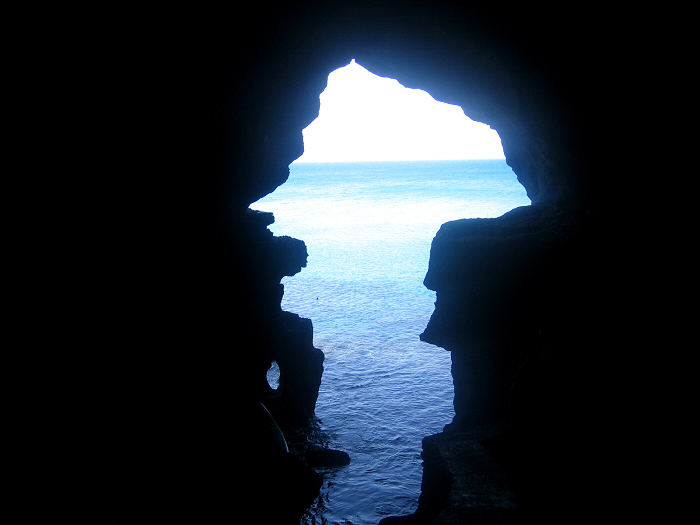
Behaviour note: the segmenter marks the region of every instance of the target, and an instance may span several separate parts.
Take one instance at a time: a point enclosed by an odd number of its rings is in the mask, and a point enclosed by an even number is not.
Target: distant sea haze
[[[325,472],[322,494],[304,521],[374,525],[385,516],[412,513],[417,506],[422,474],[420,454],[422,437],[439,432],[453,417],[449,352],[418,340],[432,313],[436,295],[421,284],[428,268],[431,241],[443,222],[462,218],[496,217],[516,207],[531,204],[524,190],[504,160],[437,161],[291,164],[289,181],[250,207],[274,213],[275,221],[269,228],[277,235],[288,235],[304,240],[309,253],[308,264],[298,275],[286,279],[282,308],[313,320],[315,345],[325,352],[324,373],[316,410],[322,428],[330,438],[332,447],[347,451],[352,459],[350,466]]]

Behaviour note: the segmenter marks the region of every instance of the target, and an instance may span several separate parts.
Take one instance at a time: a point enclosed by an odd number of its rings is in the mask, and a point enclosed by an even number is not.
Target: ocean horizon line
[[[450,159],[404,159],[390,160],[386,159],[382,160],[344,160],[322,161],[299,161],[298,159],[289,164],[291,165],[295,164],[359,164],[394,163],[445,162],[468,162],[472,161],[476,162],[491,161],[506,161],[505,157],[500,157],[496,158]]]

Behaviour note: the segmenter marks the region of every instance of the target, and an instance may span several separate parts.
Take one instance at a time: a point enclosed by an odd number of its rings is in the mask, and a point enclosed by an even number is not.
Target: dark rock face
[[[349,455],[343,451],[319,447],[311,447],[306,451],[305,456],[307,463],[313,467],[323,467],[327,468],[347,466],[351,460]]]
[[[579,497],[596,478],[596,466],[611,460],[594,428],[613,417],[608,405],[613,391],[604,378],[619,365],[619,356],[600,353],[612,333],[607,305],[600,304],[601,285],[612,286],[600,257],[602,249],[607,252],[604,230],[597,230],[571,210],[564,212],[539,205],[517,209],[497,219],[457,221],[443,225],[432,243],[430,268],[425,280],[426,286],[437,291],[436,308],[421,338],[451,351],[455,393],[455,419],[442,436],[434,437],[450,453],[463,440],[479,441],[489,433],[497,435],[500,446],[493,456],[509,459],[493,471],[513,479],[502,494],[518,494],[518,504],[504,509],[484,509],[472,480],[485,460],[493,462],[492,449],[484,449],[476,456],[458,454],[449,470],[455,484],[448,492],[450,503],[441,511],[464,520],[479,516],[477,523],[556,522],[567,509],[577,506]],[[580,519],[597,504],[590,504],[590,508],[570,520]],[[473,492],[470,497],[456,497],[465,490]],[[603,483],[598,479],[597,488],[603,493]]]
[[[313,329],[311,321],[288,312],[282,312],[281,325],[279,332],[280,336],[273,348],[272,359],[278,363],[280,371],[280,385],[274,392],[270,391],[263,394],[263,400],[283,426],[289,427],[306,423],[313,417],[322,375],[324,355],[321,351],[313,346]]]
[[[311,423],[321,381],[324,357],[323,352],[313,346],[313,329],[311,321],[289,312],[282,311],[280,305],[283,294],[282,277],[294,275],[306,266],[307,252],[303,242],[286,236],[276,237],[266,228],[273,220],[272,214],[246,210],[247,229],[240,229],[246,222],[238,222],[239,232],[245,232],[241,244],[242,249],[236,252],[238,260],[247,270],[248,284],[256,296],[256,301],[248,301],[248,308],[240,313],[246,320],[244,326],[250,333],[249,365],[241,371],[248,376],[251,402],[262,402],[284,433]],[[313,471],[305,459],[287,451],[281,452],[270,445],[268,434],[274,433],[268,426],[252,423],[254,427],[252,438],[242,452],[250,470],[246,498],[252,507],[267,501],[275,501],[274,507],[266,510],[266,519],[282,523],[297,523],[305,509],[312,503],[321,485],[320,476]],[[265,375],[274,360],[280,368],[280,385],[274,392],[270,388]]]
[[[421,338],[451,351],[455,384],[455,423],[460,426],[485,424],[510,415],[516,378],[525,374],[536,360],[535,368],[560,357],[561,352],[551,346],[562,343],[573,326],[586,319],[586,310],[592,304],[579,293],[590,284],[590,275],[578,275],[574,284],[562,287],[565,278],[583,263],[591,272],[594,268],[591,254],[580,248],[582,226],[569,216],[540,205],[534,205],[514,210],[497,219],[475,219],[455,221],[442,226],[432,243],[430,267],[425,279],[425,286],[438,292],[435,310]],[[574,294],[581,303],[562,308]]]
[[[628,98],[649,75],[632,52],[619,53],[619,43],[636,44],[632,36],[619,40],[619,29],[636,26],[610,8],[565,14],[525,4],[471,10],[450,2],[360,2],[280,7],[248,5],[240,20],[199,25],[188,15],[181,25],[154,23],[147,38],[132,49],[146,72],[155,70],[146,44],[158,41],[158,55],[177,62],[161,89],[134,97],[139,117],[151,114],[153,102],[186,85],[163,113],[162,136],[171,121],[187,120],[177,129],[182,149],[165,139],[149,165],[141,152],[103,176],[103,191],[93,190],[84,243],[92,268],[81,260],[80,273],[90,291],[69,316],[68,327],[80,320],[80,342],[72,337],[63,384],[77,385],[62,423],[86,459],[87,499],[117,524],[144,520],[167,509],[178,515],[191,506],[197,522],[237,521],[247,508],[268,509],[275,523],[294,522],[319,485],[317,476],[293,456],[276,452],[256,409],[262,400],[281,426],[296,424],[312,416],[324,355],[313,347],[311,322],[280,309],[281,278],[303,269],[307,252],[301,240],[274,237],[267,228],[273,218],[246,208],[287,180],[289,164],[303,152],[301,130],[316,117],[328,73],[354,58],[367,69],[462,107],[469,116],[492,126],[501,135],[506,157],[534,204],[496,219],[456,221],[443,225],[433,244],[426,286],[437,291],[436,309],[422,337],[452,352],[456,418],[444,435],[426,440],[424,493],[413,521],[439,520],[439,512],[473,517],[478,509],[449,491],[468,477],[470,463],[491,454],[514,476],[522,507],[534,517],[565,516],[568,524],[602,509],[616,483],[618,509],[627,485],[623,422],[635,403],[622,401],[620,378],[632,376],[628,297],[635,284],[636,226],[619,206],[640,196],[629,194],[631,175],[644,172],[642,159],[619,159],[619,152],[638,150],[639,144],[618,135],[639,109]],[[127,122],[120,128],[107,119],[112,143],[141,133],[148,150],[157,150],[154,127]],[[496,427],[499,446],[464,454],[477,425]],[[281,364],[282,385],[272,394],[264,375],[273,360]],[[161,38],[152,32],[167,25],[178,30]],[[142,72],[128,68],[135,85],[143,85]],[[93,164],[103,167],[134,146]],[[120,85],[110,102],[126,96]]]
[[[281,277],[295,275],[306,265],[307,251],[303,242],[286,236],[274,237],[267,227],[274,220],[271,214],[246,209],[245,218],[249,226],[243,230],[243,220],[238,224],[239,230],[244,232],[240,241],[245,248],[237,254],[237,263],[246,267],[247,283],[256,295],[256,301],[248,304],[248,308],[240,312],[256,350],[249,355],[254,361],[254,368],[249,370],[247,380],[251,382],[257,400],[265,403],[282,426],[304,425],[313,415],[323,368],[323,353],[313,346],[313,329],[311,321],[281,310],[280,304],[283,294],[283,287],[280,283]],[[280,370],[280,386],[273,394],[267,382],[266,373],[274,360],[278,363]]]

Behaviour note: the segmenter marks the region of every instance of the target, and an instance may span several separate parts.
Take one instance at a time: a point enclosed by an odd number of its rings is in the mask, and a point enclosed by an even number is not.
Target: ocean
[[[273,233],[303,239],[309,254],[307,267],[294,277],[285,278],[282,308],[313,320],[315,345],[325,353],[324,373],[316,409],[319,424],[331,447],[346,451],[352,458],[349,466],[322,471],[324,480],[320,496],[301,523],[308,524],[376,525],[382,517],[412,513],[417,507],[422,475],[421,438],[441,431],[454,415],[449,352],[418,340],[432,312],[436,295],[421,284],[428,268],[431,241],[443,222],[463,218],[496,217],[516,207],[530,204],[525,191],[503,159],[475,161],[364,162],[352,163],[291,163],[289,181],[250,207],[274,213]],[[271,385],[276,380],[274,368],[268,375]]]

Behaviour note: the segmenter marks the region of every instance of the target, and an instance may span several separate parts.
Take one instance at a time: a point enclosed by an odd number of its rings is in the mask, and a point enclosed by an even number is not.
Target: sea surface
[[[503,159],[480,161],[440,161],[315,164],[292,163],[288,182],[250,207],[274,213],[275,221],[269,228],[277,235],[287,235],[306,241],[309,264],[296,276],[284,279],[283,309],[313,320],[315,345],[325,353],[324,373],[316,409],[320,427],[332,448],[344,450],[351,456],[350,466],[322,471],[324,479],[321,495],[301,523],[310,524],[376,525],[382,517],[415,512],[422,478],[421,438],[441,431],[453,418],[453,391],[449,352],[418,340],[433,311],[435,294],[421,284],[428,268],[431,241],[443,222],[462,218],[496,217],[516,207],[530,204],[525,191]],[[274,367],[267,376],[274,388],[276,379]]]

